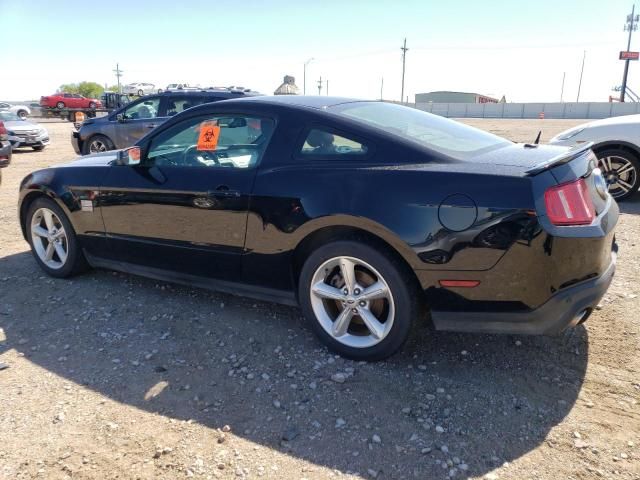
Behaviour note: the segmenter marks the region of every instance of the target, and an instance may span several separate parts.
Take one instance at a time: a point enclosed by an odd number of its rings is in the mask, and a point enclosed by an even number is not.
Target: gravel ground
[[[618,273],[601,306],[586,324],[555,338],[453,334],[421,329],[400,354],[385,362],[371,364],[346,361],[323,349],[304,324],[298,309],[172,285],[105,271],[95,271],[68,281],[44,277],[29,252],[16,220],[16,194],[19,181],[31,170],[74,158],[69,141],[70,123],[50,122],[52,144],[44,152],[15,153],[12,165],[4,169],[0,197],[0,478],[100,479],[253,478],[296,479],[336,478],[423,479],[454,478],[531,479],[640,478],[639,341],[640,197],[624,204],[617,235],[620,248]],[[580,121],[467,120],[472,124],[516,140],[532,141],[542,127],[544,139]]]

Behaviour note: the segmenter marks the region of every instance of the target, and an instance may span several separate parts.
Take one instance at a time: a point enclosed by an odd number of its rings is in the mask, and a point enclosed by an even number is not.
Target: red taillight
[[[3,122],[1,120],[0,123],[0,135],[7,135],[8,133],[8,132]]]
[[[595,210],[585,179],[581,179],[549,188],[545,193],[545,202],[548,218],[555,225],[563,226],[586,225],[590,224],[593,220],[595,216]]]

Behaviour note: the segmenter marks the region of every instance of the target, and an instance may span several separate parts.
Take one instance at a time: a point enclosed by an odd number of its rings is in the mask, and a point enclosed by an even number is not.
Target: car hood
[[[5,121],[4,124],[7,129],[16,132],[26,131],[39,130],[42,128],[40,125],[27,121]]]
[[[79,157],[74,161],[59,165],[56,167],[77,167],[108,166],[113,164],[117,159],[119,150],[112,150],[83,156]]]

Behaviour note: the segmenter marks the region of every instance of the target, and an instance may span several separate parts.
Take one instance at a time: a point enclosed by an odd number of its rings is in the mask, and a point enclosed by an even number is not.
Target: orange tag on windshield
[[[197,151],[204,151],[215,150],[217,146],[220,133],[220,127],[213,122],[209,121],[204,121],[200,126],[199,136],[197,146]]]

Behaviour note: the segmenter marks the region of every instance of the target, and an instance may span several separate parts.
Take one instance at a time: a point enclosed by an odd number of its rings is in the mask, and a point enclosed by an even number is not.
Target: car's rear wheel
[[[599,165],[608,184],[609,192],[617,201],[621,201],[627,198],[637,191],[640,185],[640,162],[637,156],[625,150],[617,149],[608,149],[596,153],[599,160]]]
[[[141,89],[139,90],[138,91],[138,96],[142,96],[144,95],[144,91]]]
[[[95,109],[96,107],[96,103],[94,102],[90,102],[89,104],[89,108],[91,109]]]
[[[354,241],[337,241],[321,247],[313,252],[304,264],[299,279],[299,299],[304,315],[319,338],[331,349],[348,358],[373,361],[384,359],[399,350],[408,337],[414,319],[418,316],[419,308],[418,295],[411,280],[398,260],[368,244]]]
[[[62,109],[65,108],[65,103],[61,101],[59,102],[57,102],[56,106],[58,109]]]
[[[102,152],[115,149],[115,146],[111,140],[107,137],[103,135],[95,135],[85,142],[83,146],[83,154],[99,153]]]
[[[22,119],[26,119],[28,115],[28,113],[27,111],[22,109],[17,112],[17,115]]]
[[[54,201],[43,197],[36,200],[31,204],[26,217],[26,226],[27,238],[30,244],[34,257],[42,269],[48,274],[55,277],[64,278],[79,273],[87,267],[86,259],[80,248],[73,228],[63,211]]]

